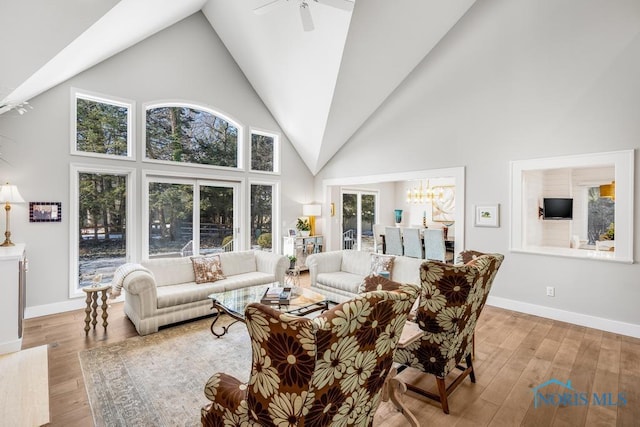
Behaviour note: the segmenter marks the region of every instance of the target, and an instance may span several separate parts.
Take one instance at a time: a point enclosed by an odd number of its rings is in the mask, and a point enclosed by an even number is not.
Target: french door
[[[374,251],[373,224],[375,223],[377,208],[377,192],[353,191],[342,191],[342,248],[355,250],[370,251]]]
[[[240,239],[238,225],[239,183],[193,179],[180,179],[160,177],[149,177],[147,186],[148,194],[147,200],[148,242],[147,253],[149,258],[166,257],[177,257],[237,250]]]

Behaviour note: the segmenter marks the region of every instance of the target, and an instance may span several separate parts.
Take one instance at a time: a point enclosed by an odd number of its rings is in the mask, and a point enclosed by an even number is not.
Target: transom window
[[[133,158],[132,140],[133,118],[133,102],[88,94],[74,91],[73,95],[75,107],[72,112],[73,113],[71,154],[106,157],[127,158]]]
[[[255,130],[251,130],[251,170],[254,171],[279,173],[279,139],[277,135]]]
[[[189,105],[155,105],[146,107],[146,118],[145,135],[146,141],[145,155],[147,159],[162,161],[235,168],[239,168],[241,164],[241,127],[231,120],[216,112]]]

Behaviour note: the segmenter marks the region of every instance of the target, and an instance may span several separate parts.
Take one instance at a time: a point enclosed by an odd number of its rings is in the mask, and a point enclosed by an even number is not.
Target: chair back
[[[452,265],[434,261],[425,261],[421,267],[421,294],[416,317],[419,327],[426,332],[421,339],[396,352],[395,361],[444,378],[471,353],[475,326],[486,300],[496,274],[504,258],[502,254],[483,254],[462,265]]]
[[[399,227],[385,227],[385,238],[386,254],[402,256],[403,254],[403,247],[402,240],[401,231]]]
[[[425,258],[431,260],[435,260],[445,262],[446,254],[446,248],[444,240],[444,234],[442,229],[432,228],[427,228],[424,233]]]
[[[410,310],[420,291],[416,286],[396,284],[395,289],[375,290],[365,293],[334,307],[312,320],[286,314],[261,304],[250,304],[245,311],[248,330],[252,341],[253,358],[251,375],[247,388],[248,417],[261,425],[275,425],[278,419],[296,419],[295,425],[346,425],[371,426],[379,403],[385,379],[392,367],[394,352]]]
[[[423,242],[420,234],[421,230],[417,228],[404,228],[402,231],[403,238],[404,252],[404,256],[424,259]]]
[[[374,252],[378,253],[382,253],[383,251],[382,236],[384,234],[385,230],[385,226],[381,224],[373,224],[374,249]]]

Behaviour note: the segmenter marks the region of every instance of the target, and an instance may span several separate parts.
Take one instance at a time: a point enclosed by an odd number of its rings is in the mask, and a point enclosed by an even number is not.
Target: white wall
[[[640,265],[509,252],[509,161],[514,160],[638,148],[640,139],[640,28],[640,2],[633,0],[618,1],[613,4],[596,0],[530,1],[478,0],[469,12],[337,154],[316,178],[316,189],[324,179],[352,176],[458,166],[466,167],[466,248],[505,253],[506,259],[492,289],[491,301],[495,304],[640,336],[640,312],[636,309],[640,294]],[[485,203],[499,203],[501,207],[501,228],[473,228],[473,206]],[[555,298],[545,296],[545,286],[555,286]],[[636,160],[635,197],[640,189]],[[635,253],[639,250],[638,232],[634,231]]]
[[[96,159],[70,155],[70,101],[71,87],[133,100],[137,103],[137,124],[135,133],[138,150],[137,162],[115,161],[116,165],[128,167],[169,169],[165,167],[141,162],[142,103],[160,100],[182,100],[208,105],[234,118],[246,127],[246,144],[250,127],[282,132],[202,14],[197,13],[188,18],[31,100],[34,109],[21,117],[13,112],[0,116],[1,150],[2,156],[8,163],[0,162],[0,179],[8,180],[17,185],[26,201],[62,201],[62,223],[28,223],[28,204],[16,205],[12,210],[12,236],[14,241],[26,243],[30,264],[27,295],[27,313],[43,314],[82,305],[82,301],[68,299],[69,277],[69,239],[69,163],[94,164]],[[283,231],[295,224],[295,218],[301,214],[301,204],[312,199],[312,176],[286,138],[282,135],[281,209]],[[140,203],[129,226],[142,231]],[[235,178],[272,178],[264,175],[241,172],[228,172]],[[182,167],[182,171],[188,172],[190,167]],[[142,184],[138,172],[138,188]],[[212,171],[218,177],[221,171]],[[135,239],[142,238],[139,231]],[[198,173],[208,173],[199,168]]]

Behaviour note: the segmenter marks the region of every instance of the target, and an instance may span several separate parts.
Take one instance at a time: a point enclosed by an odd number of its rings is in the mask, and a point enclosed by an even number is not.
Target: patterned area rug
[[[204,386],[209,377],[216,372],[225,372],[243,381],[248,381],[251,365],[251,349],[246,327],[242,324],[232,325],[229,333],[221,338],[214,337],[209,330],[212,319],[208,318],[164,329],[155,334],[131,338],[119,343],[80,352],[79,356],[86,387],[96,426],[200,426],[200,408],[208,402],[203,393]],[[224,315],[217,325],[229,324],[230,318]]]

